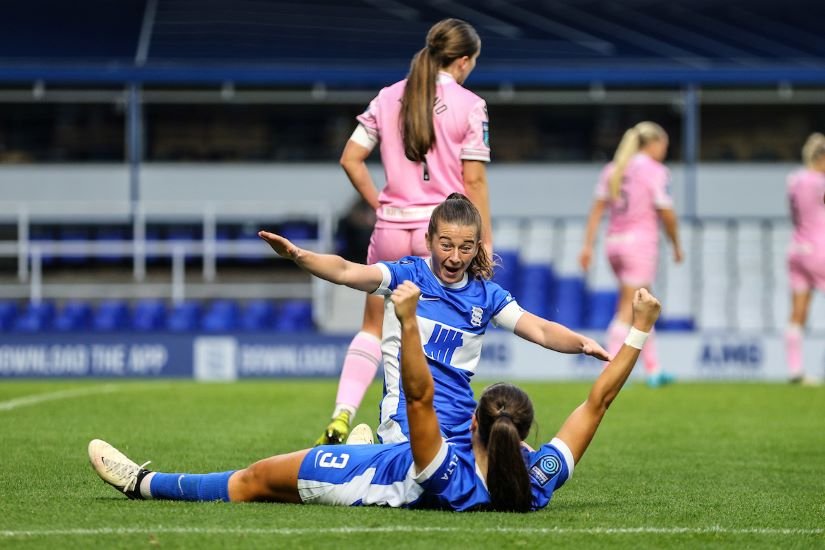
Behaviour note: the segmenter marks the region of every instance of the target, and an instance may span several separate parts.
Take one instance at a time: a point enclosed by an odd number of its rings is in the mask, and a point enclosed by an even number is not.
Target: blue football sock
[[[228,471],[224,472],[205,474],[155,473],[151,480],[150,489],[153,498],[158,499],[194,501],[229,501],[228,486],[229,477],[236,471]]]

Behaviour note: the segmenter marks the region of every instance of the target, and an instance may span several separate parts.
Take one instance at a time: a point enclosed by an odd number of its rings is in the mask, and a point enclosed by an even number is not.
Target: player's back
[[[615,166],[611,163],[603,171],[600,179],[598,197],[608,200],[610,216],[608,235],[633,233],[637,239],[655,241],[658,237],[658,220],[657,209],[672,207],[667,188],[669,179],[668,170],[660,163],[644,154],[636,154],[628,161],[623,174],[619,197],[611,197],[609,191],[609,180]]]
[[[406,157],[402,135],[401,102],[406,84],[406,79],[381,90],[364,113],[357,118],[369,131],[377,133],[386,180],[386,185],[378,197],[382,207],[378,212],[379,225],[384,222],[428,221],[431,210],[453,192],[464,192],[462,160],[489,161],[490,153],[486,140],[487,108],[483,100],[457,83],[453,78],[445,73],[440,73],[437,84],[433,118],[436,142],[426,156],[426,163],[413,162]],[[416,207],[422,210],[409,210]]]
[[[791,215],[794,226],[794,241],[803,242],[825,247],[825,204],[823,204],[823,195],[825,195],[825,174],[814,170],[806,169],[800,169],[790,174],[787,181]]]

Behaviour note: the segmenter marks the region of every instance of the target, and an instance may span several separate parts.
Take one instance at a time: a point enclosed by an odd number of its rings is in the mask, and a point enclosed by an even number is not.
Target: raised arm
[[[595,340],[573,331],[561,324],[549,321],[528,312],[524,312],[515,324],[514,333],[524,339],[555,351],[563,353],[583,353],[604,360],[609,360],[609,354]]]
[[[592,254],[596,236],[606,205],[606,201],[602,199],[596,199],[593,204],[590,211],[586,227],[585,238],[582,249],[580,253],[579,261],[581,266],[584,271],[588,271],[592,260]]]
[[[576,463],[580,460],[591,441],[605,413],[617,395],[632,371],[647,333],[652,329],[661,309],[661,305],[656,298],[645,289],[636,290],[633,302],[633,328],[628,338],[615,357],[602,372],[593,385],[586,401],[576,408],[567,419],[556,436],[568,446]]]
[[[395,313],[401,323],[401,379],[406,401],[406,407],[409,425],[411,448],[416,468],[419,473],[432,463],[441,447],[442,441],[439,424],[433,404],[434,382],[423,351],[416,316],[416,312],[420,291],[416,285],[409,281],[405,281],[391,294],[391,299],[395,306]]]
[[[659,216],[662,222],[665,232],[673,247],[673,258],[676,263],[680,263],[683,258],[683,254],[678,233],[678,220],[675,211],[671,208],[662,208],[657,210]]]
[[[348,261],[336,255],[315,253],[298,247],[287,239],[277,234],[265,231],[259,231],[258,236],[267,242],[278,255],[293,261],[304,270],[320,278],[331,282],[367,292],[374,292],[383,281],[383,274],[380,268],[375,265],[364,265]]]

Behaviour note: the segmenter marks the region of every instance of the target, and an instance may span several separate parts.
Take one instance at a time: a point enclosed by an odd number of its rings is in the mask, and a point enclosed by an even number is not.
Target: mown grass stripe
[[[118,387],[113,385],[99,386],[80,388],[35,394],[16,398],[0,402],[0,412],[13,410],[21,407],[37,405],[45,402],[80,397],[117,391]]]

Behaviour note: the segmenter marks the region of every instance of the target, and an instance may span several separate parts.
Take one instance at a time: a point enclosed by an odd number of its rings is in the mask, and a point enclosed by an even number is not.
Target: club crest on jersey
[[[477,306],[473,306],[472,309],[470,322],[472,326],[480,327],[482,323],[483,312],[483,308]]]
[[[561,463],[558,457],[551,455],[544,456],[531,466],[530,471],[530,475],[542,486],[546,485],[561,469]]]

